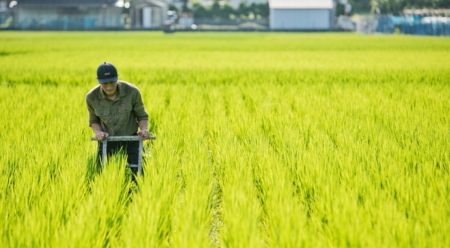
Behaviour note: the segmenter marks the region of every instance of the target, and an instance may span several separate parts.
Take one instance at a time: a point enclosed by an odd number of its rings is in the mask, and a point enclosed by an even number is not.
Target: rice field
[[[0,32],[0,247],[450,247],[450,42],[449,38],[401,36],[364,36],[347,33],[186,33],[165,34],[154,32]],[[119,79],[133,83],[140,89],[150,118],[149,127],[157,139],[145,142],[145,176],[138,178],[139,191],[130,194],[131,178],[123,154],[112,157],[103,171],[95,165],[96,143],[89,140],[94,135],[89,127],[84,95],[96,85],[96,68],[103,61],[113,62],[119,70]]]

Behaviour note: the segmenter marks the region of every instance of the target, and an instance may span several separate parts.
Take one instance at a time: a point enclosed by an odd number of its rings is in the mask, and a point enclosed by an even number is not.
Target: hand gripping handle
[[[107,141],[132,141],[147,140],[140,136],[110,136],[105,139]],[[150,136],[149,140],[155,140],[156,138],[156,136]],[[97,141],[97,140],[94,136],[93,138],[92,136],[91,141]]]

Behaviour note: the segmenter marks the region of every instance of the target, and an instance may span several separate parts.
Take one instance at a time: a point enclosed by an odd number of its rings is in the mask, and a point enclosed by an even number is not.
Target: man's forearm
[[[139,129],[142,130],[148,130],[148,120],[142,120],[138,122]]]
[[[103,130],[100,124],[96,123],[93,123],[90,125],[92,129],[94,132],[95,133],[97,134],[99,132],[103,132]]]
[[[100,141],[101,141],[108,137],[110,135],[107,133],[103,132],[103,130],[100,124],[96,123],[92,123],[91,126],[91,127],[95,134],[95,138]]]
[[[142,120],[138,122],[139,129],[140,129],[137,133],[137,134],[145,139],[149,139],[151,137],[151,133],[148,130],[148,120]]]

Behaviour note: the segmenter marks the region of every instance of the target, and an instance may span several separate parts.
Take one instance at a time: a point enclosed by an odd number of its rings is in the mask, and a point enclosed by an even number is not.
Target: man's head
[[[117,90],[118,73],[114,65],[108,62],[103,62],[105,63],[100,64],[97,70],[97,79],[103,90],[105,94],[109,97],[115,97]]]
[[[103,62],[105,63],[100,64],[98,68],[97,69],[97,79],[100,85],[101,84],[113,82],[117,82],[118,80],[118,75],[117,70],[114,65],[108,62]]]

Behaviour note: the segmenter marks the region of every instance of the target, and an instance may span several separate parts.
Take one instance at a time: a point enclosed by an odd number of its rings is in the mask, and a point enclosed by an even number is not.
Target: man
[[[86,96],[86,102],[89,114],[89,124],[95,134],[95,138],[99,140],[98,147],[97,163],[100,163],[102,158],[102,141],[109,136],[122,136],[139,135],[145,139],[149,139],[151,135],[148,130],[148,115],[144,107],[140,92],[135,86],[127,82],[118,80],[119,75],[115,66],[108,62],[103,62],[97,69],[97,78],[99,85],[92,89]],[[109,155],[122,149],[127,152],[127,162],[130,164],[138,164],[139,152],[139,141],[125,141],[121,142],[108,142],[107,147],[107,154]],[[131,168],[135,175],[137,172],[137,168]]]

